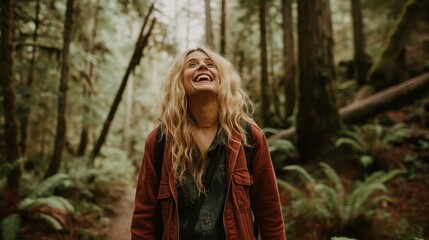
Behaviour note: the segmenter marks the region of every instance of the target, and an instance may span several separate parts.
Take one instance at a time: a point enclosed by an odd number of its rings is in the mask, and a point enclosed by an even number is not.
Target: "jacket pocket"
[[[161,206],[162,220],[164,225],[166,224],[169,211],[170,207],[171,199],[171,192],[168,183],[160,183],[157,199],[159,203],[160,208]]]
[[[249,211],[250,207],[250,203],[249,190],[250,186],[252,183],[252,179],[247,169],[241,169],[233,173],[234,183],[232,190],[233,192],[233,199],[235,206],[240,212],[244,212]]]

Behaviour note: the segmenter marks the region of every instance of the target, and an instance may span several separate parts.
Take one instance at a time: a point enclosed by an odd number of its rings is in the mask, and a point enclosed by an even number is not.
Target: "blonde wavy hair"
[[[249,115],[253,110],[253,106],[249,100],[248,96],[242,85],[240,76],[230,61],[210,49],[204,47],[200,47],[195,49],[191,49],[178,56],[173,63],[167,75],[162,89],[158,106],[158,114],[157,119],[159,120],[163,135],[166,139],[166,146],[171,146],[172,172],[177,183],[181,181],[185,175],[189,173],[194,179],[199,193],[204,193],[205,191],[202,181],[202,177],[207,164],[205,158],[193,159],[193,153],[198,150],[197,143],[197,128],[188,111],[188,103],[183,84],[183,73],[186,57],[193,52],[200,51],[204,53],[214,62],[219,74],[219,91],[217,99],[218,103],[218,120],[220,129],[226,137],[226,144],[233,140],[232,137],[235,132],[245,137],[245,131],[242,126],[241,121],[252,121]],[[242,137],[244,144],[246,144],[246,138]]]

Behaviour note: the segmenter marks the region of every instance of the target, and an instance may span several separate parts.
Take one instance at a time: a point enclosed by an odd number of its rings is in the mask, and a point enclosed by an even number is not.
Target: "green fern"
[[[394,170],[387,173],[379,171],[373,174],[362,182],[358,182],[348,195],[344,190],[344,187],[338,174],[326,163],[320,163],[322,168],[329,181],[329,185],[315,179],[302,167],[296,165],[284,167],[284,169],[298,172],[302,179],[305,185],[305,190],[297,188],[290,184],[282,180],[278,180],[279,186],[289,190],[294,200],[291,205],[293,209],[300,215],[304,215],[310,218],[328,221],[340,221],[341,224],[346,224],[353,221],[360,216],[370,217],[374,215],[380,216],[386,213],[378,208],[378,204],[383,201],[392,201],[392,199],[385,195],[380,195],[376,197],[372,197],[373,193],[377,191],[386,192],[386,186],[383,184],[404,171]]]
[[[11,214],[2,220],[1,225],[2,239],[5,240],[13,240],[17,239],[17,235],[19,230],[21,226],[21,216],[18,214]]]
[[[350,146],[359,157],[362,165],[366,166],[379,159],[381,153],[383,153],[390,144],[402,140],[410,135],[412,131],[403,123],[399,123],[385,130],[384,130],[382,126],[378,124],[369,124],[361,126],[354,126],[352,130],[344,129],[339,132],[340,137],[336,140],[336,147],[345,146]]]
[[[65,224],[69,215],[74,213],[74,208],[67,199],[57,196],[52,196],[48,197],[42,198],[37,198],[33,199],[29,198],[24,199],[19,205],[19,210],[23,213],[27,213],[37,218],[42,220],[46,223],[52,228],[56,230],[69,230]]]
[[[285,154],[286,156],[290,156],[292,153],[296,151],[296,150],[292,142],[288,140],[282,139],[276,139],[268,142],[269,149],[270,153],[278,152],[281,153]]]
[[[66,185],[70,185],[72,180],[68,174],[60,173],[53,175],[50,177],[39,183],[27,194],[27,198],[35,198],[53,195],[53,192],[57,187]]]
[[[30,198],[26,198],[20,202],[19,207],[20,210],[25,211],[30,211],[40,206],[45,205],[51,208],[69,212],[72,213],[74,212],[74,208],[67,199],[57,196],[49,196],[51,197],[39,198],[32,199]]]

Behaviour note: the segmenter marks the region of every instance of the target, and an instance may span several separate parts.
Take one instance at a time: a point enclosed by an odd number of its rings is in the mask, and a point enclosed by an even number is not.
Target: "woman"
[[[218,54],[206,48],[198,48],[185,52],[176,59],[171,68],[165,81],[160,102],[161,112],[158,118],[165,143],[162,165],[159,177],[155,168],[155,150],[157,130],[151,132],[146,141],[144,154],[137,184],[135,206],[131,227],[132,239],[241,239],[255,239],[254,234],[253,215],[257,223],[262,239],[286,239],[276,179],[264,134],[246,113],[248,98],[241,85],[241,80],[231,63]],[[251,123],[253,161],[249,170],[244,146],[249,146],[244,125]]]

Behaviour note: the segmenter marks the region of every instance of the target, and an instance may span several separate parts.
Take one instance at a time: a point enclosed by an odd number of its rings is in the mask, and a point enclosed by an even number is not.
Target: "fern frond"
[[[285,181],[280,179],[277,179],[277,182],[279,186],[280,187],[290,191],[293,197],[298,198],[305,198],[306,196],[304,192],[300,189]]]
[[[278,152],[276,151],[281,152],[287,155],[288,155],[296,150],[292,142],[288,140],[282,139],[277,139],[273,140],[268,143],[269,147],[269,153]]]
[[[63,184],[64,184],[65,181],[70,180],[71,180],[70,176],[67,174],[62,173],[58,173],[46,179],[40,183],[36,185],[33,189],[27,196],[27,198],[36,198],[51,195],[55,188]]]
[[[74,208],[67,199],[57,196],[49,196],[51,197],[41,198],[34,198],[36,199],[29,198],[25,198],[19,205],[19,209],[25,211],[30,211],[33,209],[42,205],[45,205],[50,207],[54,209],[57,209],[65,211],[72,213],[74,212]]]
[[[286,166],[283,168],[284,170],[293,171],[297,171],[306,184],[306,185],[310,184],[311,185],[315,185],[315,179],[303,168],[297,165],[289,165],[291,166]]]
[[[20,215],[15,213],[8,216],[1,221],[1,227],[2,239],[5,240],[13,240],[17,239],[17,234],[21,226],[21,217]]]
[[[55,218],[54,217],[47,214],[41,213],[43,214],[37,214],[37,217],[41,219],[46,222],[49,226],[58,231],[60,231],[64,229],[63,225]]]
[[[333,168],[328,165],[328,164],[321,162],[320,165],[322,166],[327,177],[334,183],[335,189],[338,193],[337,195],[338,197],[337,201],[342,201],[344,198],[344,188],[340,178]]]

